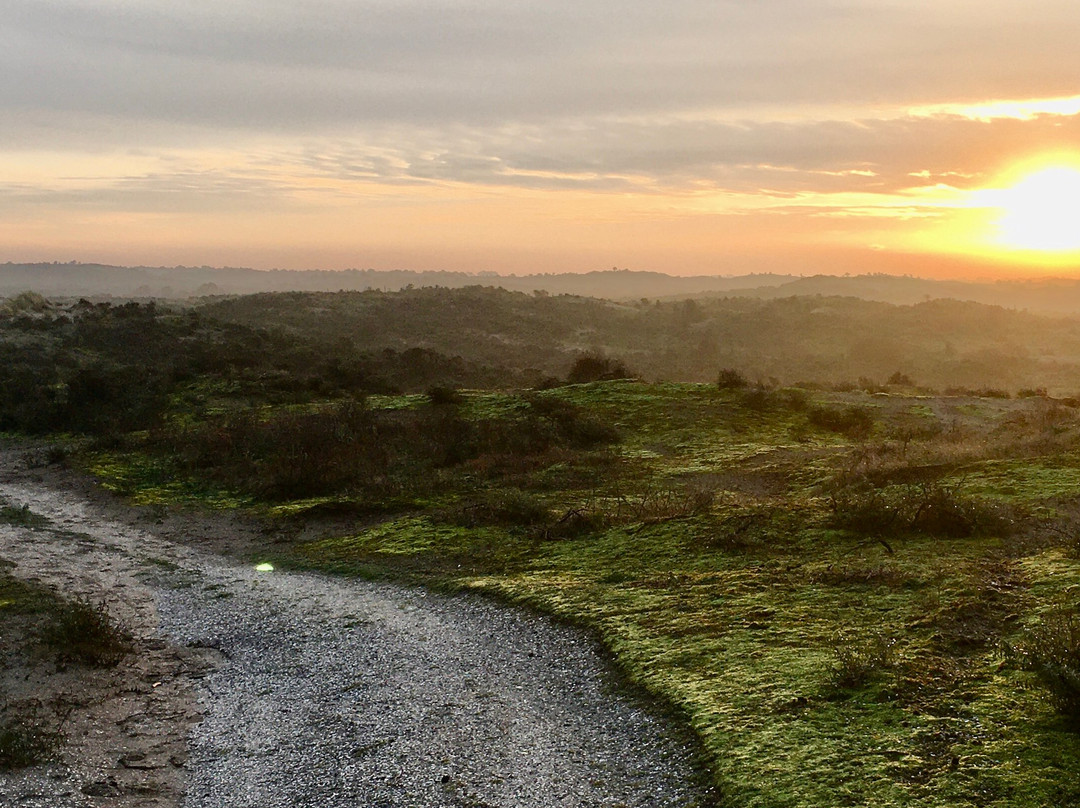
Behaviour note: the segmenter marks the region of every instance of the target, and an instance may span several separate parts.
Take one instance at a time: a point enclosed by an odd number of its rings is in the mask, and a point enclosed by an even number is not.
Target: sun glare
[[[1043,167],[1025,174],[1009,187],[982,191],[977,196],[980,204],[1001,210],[1000,216],[995,220],[996,232],[995,241],[1001,246],[1013,249],[1055,253],[1080,251],[1080,167],[1076,165],[1057,164]]]

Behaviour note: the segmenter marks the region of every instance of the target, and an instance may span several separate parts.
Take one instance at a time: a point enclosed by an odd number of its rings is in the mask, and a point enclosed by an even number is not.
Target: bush
[[[748,381],[742,373],[737,370],[730,368],[725,368],[720,371],[718,375],[717,385],[718,389],[723,390],[740,389],[748,386]]]
[[[703,515],[711,511],[715,500],[715,490],[706,486],[700,485],[669,486],[653,484],[636,494],[619,496],[608,510],[608,519],[614,523],[657,522]]]
[[[481,525],[496,525],[529,527],[544,526],[552,520],[552,514],[546,504],[535,496],[517,489],[504,489],[486,494],[480,501],[462,506],[455,515],[455,522],[467,527],[475,527]]]
[[[48,518],[30,510],[29,506],[25,504],[21,506],[0,505],[0,522],[22,527],[39,528],[48,526],[50,522]]]
[[[808,411],[807,418],[810,424],[824,430],[844,435],[853,439],[861,439],[867,437],[873,429],[874,423],[874,417],[872,412],[866,408],[852,405],[841,408],[836,408],[820,406],[811,407]]]
[[[834,646],[835,666],[832,673],[832,682],[835,687],[845,689],[852,689],[864,686],[893,665],[895,640],[878,635],[862,641],[857,641],[844,637],[837,637]]]
[[[0,724],[0,770],[9,770],[21,768],[45,762],[51,757],[59,744],[60,738],[59,733],[45,728],[40,718],[31,712],[24,715],[8,718]]]
[[[832,495],[830,524],[834,527],[865,535],[890,535],[907,532],[915,532],[943,538],[965,538],[976,535],[1009,534],[1015,530],[1014,514],[1005,506],[962,495],[956,487],[933,483],[923,483],[917,485],[841,489]]]
[[[588,353],[577,358],[572,365],[567,378],[568,382],[572,384],[630,378],[634,375],[622,361],[596,353]]]
[[[777,402],[772,390],[766,386],[761,384],[757,384],[743,391],[741,395],[741,403],[744,408],[756,412],[765,412],[773,408]]]
[[[1026,669],[1034,672],[1049,693],[1057,708],[1070,723],[1080,729],[1080,618],[1074,613],[1058,611],[1045,616],[1040,624],[1028,631],[1018,647],[1010,650],[1019,655]]]
[[[96,604],[86,599],[79,599],[68,601],[53,609],[51,618],[42,629],[42,641],[56,652],[61,662],[71,662],[96,667],[112,667],[119,663],[120,659],[133,649],[133,639],[126,627],[114,621],[108,613],[103,602]]]
[[[439,386],[428,388],[427,395],[430,402],[433,406],[451,406],[460,404],[463,400],[462,395],[456,390],[451,388]]]

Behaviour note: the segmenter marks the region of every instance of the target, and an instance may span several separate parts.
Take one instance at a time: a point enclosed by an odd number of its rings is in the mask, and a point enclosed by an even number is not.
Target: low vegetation
[[[42,627],[40,636],[44,646],[50,650],[61,664],[80,664],[92,667],[112,667],[118,664],[123,657],[132,650],[133,645],[131,633],[110,615],[104,603],[93,602],[86,599],[62,600],[50,610],[49,618]]]
[[[9,770],[23,768],[48,761],[54,754],[60,743],[60,736],[57,731],[46,729],[46,720],[31,712],[27,712],[22,715],[0,720],[0,770]]]
[[[19,579],[6,570],[8,565],[0,559],[0,657],[0,666],[10,666],[13,655],[35,661],[50,670],[62,671],[74,665],[89,668],[116,666],[133,647],[131,634],[110,616],[104,605],[81,599],[70,599],[46,587]],[[53,758],[62,745],[64,717],[57,704],[45,704],[38,700],[12,700],[5,695],[0,704],[0,770],[18,769],[47,762]],[[8,506],[4,510],[17,512],[21,517],[15,524],[40,528],[48,525],[48,521],[24,509]]]
[[[547,366],[492,387],[427,376],[397,387],[306,362],[266,355],[298,356],[303,351],[247,320],[283,305],[305,315],[309,297],[224,302],[215,308],[232,326],[198,313],[192,328],[215,339],[237,339],[212,365],[173,366],[145,420],[114,412],[108,431],[63,421],[63,430],[90,436],[72,443],[72,457],[114,490],[140,503],[246,508],[280,536],[272,563],[484,593],[582,624],[602,640],[626,674],[680,712],[697,733],[722,806],[1044,806],[1080,802],[1080,734],[1077,730],[1076,593],[1080,588],[1080,413],[1071,400],[1047,395],[972,395],[996,389],[1000,381],[962,377],[969,390],[953,396],[929,396],[912,381],[922,376],[894,357],[885,383],[780,385],[765,366],[755,371],[719,356],[702,384],[610,378],[649,366],[649,357],[631,352],[587,354],[624,365],[585,368],[602,380],[566,379],[582,352],[565,354],[556,380]],[[396,298],[367,294],[319,297],[333,322],[411,301],[423,311],[434,291],[417,290]],[[689,336],[707,332],[708,307],[660,307]],[[525,314],[558,309],[553,299],[513,296]],[[180,328],[188,313],[157,314],[162,329]],[[472,291],[465,295],[477,311],[501,293]],[[419,319],[421,333],[435,333],[444,322]],[[784,304],[794,308],[841,305],[817,300]],[[223,359],[244,347],[247,364]],[[290,313],[281,333],[300,333]],[[313,539],[311,524],[332,525]],[[494,368],[493,352],[477,365]]]

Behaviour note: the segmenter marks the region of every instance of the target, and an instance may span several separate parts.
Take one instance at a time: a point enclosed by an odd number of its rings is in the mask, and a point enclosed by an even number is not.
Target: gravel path
[[[96,746],[90,730],[75,740],[60,764],[0,777],[0,804],[16,806],[185,806],[189,808],[496,806],[687,806],[699,804],[688,751],[665,720],[621,691],[616,677],[590,640],[574,630],[476,598],[442,596],[401,587],[298,573],[268,572],[180,543],[96,508],[80,495],[9,475],[0,484],[0,498],[49,517],[51,525],[35,529],[0,526],[0,557],[16,564],[13,574],[50,583],[76,594],[102,593],[161,664],[138,672],[142,691],[119,695],[125,722]],[[146,716],[132,733],[132,698]]]

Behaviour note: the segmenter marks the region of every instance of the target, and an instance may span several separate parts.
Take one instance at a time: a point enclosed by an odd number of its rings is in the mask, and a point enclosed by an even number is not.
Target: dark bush
[[[595,353],[588,353],[577,358],[571,367],[567,379],[571,384],[632,378],[634,374],[629,369],[623,361]]]
[[[754,412],[765,412],[771,409],[778,403],[773,390],[763,384],[758,384],[751,387],[743,389],[740,400],[743,407]]]
[[[781,389],[775,393],[774,397],[780,406],[792,412],[802,412],[806,410],[809,404],[809,394],[803,389],[795,387]]]
[[[859,534],[879,536],[913,532],[944,538],[965,538],[976,535],[1009,535],[1015,530],[1014,514],[1005,506],[961,494],[956,487],[931,482],[914,485],[844,487],[832,495],[830,525]]]
[[[516,414],[482,419],[467,419],[453,405],[409,410],[366,410],[362,404],[347,399],[316,410],[275,412],[268,415],[252,410],[220,416],[186,430],[154,432],[154,446],[158,452],[178,459],[189,474],[203,476],[231,489],[276,501],[344,494],[366,494],[374,497],[418,493],[433,485],[437,470],[486,458],[485,466],[497,469],[500,457],[530,458],[552,449],[591,449],[618,439],[614,428],[586,415],[577,407],[550,397],[528,398]]]
[[[481,500],[464,505],[456,512],[454,521],[465,526],[492,525],[530,527],[543,527],[552,521],[551,511],[544,502],[535,496],[517,489],[502,489],[485,495]]]
[[[430,402],[433,406],[453,406],[462,403],[463,399],[462,395],[455,389],[441,386],[436,386],[428,389],[426,394]]]
[[[51,758],[60,742],[59,732],[46,728],[43,720],[35,713],[24,711],[22,715],[8,717],[0,725],[0,770],[13,770],[45,762]]]
[[[526,427],[534,431],[543,431],[544,425],[548,424],[554,428],[554,443],[559,443],[571,448],[588,449],[617,442],[619,437],[618,432],[614,427],[591,416],[575,405],[557,398],[536,396],[527,399],[529,408],[526,414]]]
[[[729,368],[725,368],[720,371],[718,375],[717,384],[718,389],[723,390],[740,389],[748,386],[748,381],[742,373],[735,369]]]
[[[811,407],[807,413],[807,418],[810,424],[818,428],[844,435],[854,439],[861,439],[867,437],[872,430],[875,422],[872,411],[867,408],[852,405],[840,408],[817,406]]]

